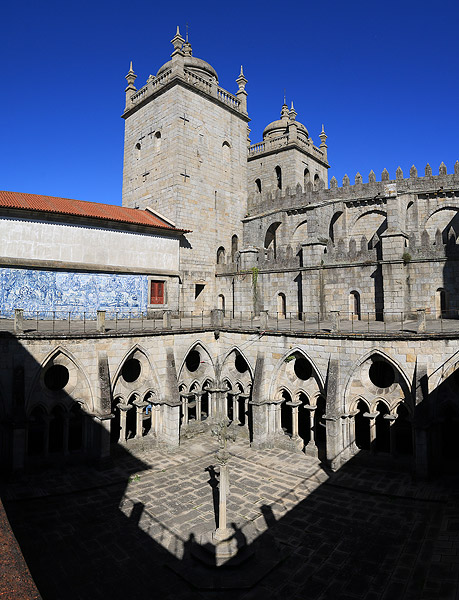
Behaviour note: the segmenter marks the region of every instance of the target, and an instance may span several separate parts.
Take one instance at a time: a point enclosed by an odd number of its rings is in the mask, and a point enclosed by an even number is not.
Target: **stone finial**
[[[327,147],[326,141],[328,136],[326,134],[324,130],[324,126],[322,123],[322,130],[320,134],[319,133],[319,137],[321,140],[320,148],[324,149],[328,148]]]
[[[364,235],[363,235],[360,241],[360,246],[361,252],[367,252],[368,250],[368,241],[366,236]]]
[[[411,232],[409,235],[409,248],[410,250],[414,250],[417,246],[417,241],[416,234],[415,232]]]
[[[398,166],[396,170],[396,179],[398,180],[403,179],[403,172],[400,166]]]
[[[350,184],[350,180],[347,174],[345,174],[342,181],[342,186],[344,187],[348,187]]]
[[[376,181],[376,176],[373,170],[371,170],[368,177],[368,182],[371,183],[375,183]]]
[[[291,107],[289,113],[289,118],[293,121],[295,121],[296,120],[297,112],[295,111],[293,101],[291,103]]]
[[[330,181],[330,188],[333,189],[338,187],[338,182],[335,176],[333,176]]]
[[[357,252],[357,244],[355,238],[352,237],[349,242],[349,253],[351,257],[355,256]]]
[[[241,66],[240,73],[237,79],[236,78],[236,83],[237,83],[239,87],[239,91],[241,91],[245,90],[245,86],[248,80],[245,78],[242,65]]]
[[[457,160],[454,166],[454,173],[455,175],[459,175],[459,160]]]
[[[177,26],[177,30],[175,35],[171,41],[172,45],[173,45],[174,49],[173,55],[178,52],[181,52],[182,47],[185,42],[185,41],[181,35],[180,36],[179,26]]]
[[[439,168],[439,175],[447,175],[447,168],[443,161],[442,161]]]
[[[453,227],[451,226],[448,231],[448,243],[453,244],[457,243],[456,242],[456,237],[457,239],[456,233]]]
[[[410,178],[417,178],[418,175],[417,170],[414,164],[413,164],[410,169]]]
[[[421,246],[424,248],[426,248],[430,246],[430,237],[428,232],[424,229],[421,234]]]
[[[284,118],[288,118],[289,116],[289,111],[288,106],[285,101],[285,96],[284,98],[284,104],[282,105],[281,112],[281,119]]]
[[[363,182],[361,174],[358,171],[355,177],[355,185],[359,185]]]
[[[429,163],[427,163],[425,169],[425,177],[432,177],[432,169]]]
[[[302,187],[300,183],[297,183],[296,186],[296,194],[297,196],[301,196],[303,191]]]
[[[127,80],[128,84],[128,88],[133,89],[135,90],[134,83],[137,76],[134,72],[133,70],[132,61],[130,61],[130,68],[125,78]]]
[[[381,174],[381,181],[389,181],[390,179],[389,173],[386,168],[384,168]]]

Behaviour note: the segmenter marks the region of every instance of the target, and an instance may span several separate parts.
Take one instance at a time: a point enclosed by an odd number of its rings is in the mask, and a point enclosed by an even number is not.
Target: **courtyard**
[[[31,473],[2,486],[1,493],[7,514],[43,600],[226,598],[244,599],[289,598],[295,599],[440,600],[459,599],[459,477],[445,475],[433,482],[413,482],[411,475],[380,458],[358,455],[334,474],[314,458],[277,449],[253,450],[242,438],[230,446],[230,490],[228,502],[228,523],[234,530],[235,538],[255,552],[243,565],[226,568],[231,574],[230,590],[197,589],[186,575],[196,569],[212,582],[215,570],[200,567],[190,551],[204,533],[215,530],[218,505],[217,441],[204,435],[185,442],[173,453],[136,444],[118,447],[112,462],[103,469],[75,466]],[[250,588],[240,589],[245,573],[255,569],[268,548],[277,558]]]

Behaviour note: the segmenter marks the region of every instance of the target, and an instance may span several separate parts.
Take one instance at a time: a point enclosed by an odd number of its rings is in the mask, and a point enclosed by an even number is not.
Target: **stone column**
[[[120,411],[120,443],[125,443],[127,439],[126,423],[126,419],[127,411],[131,409],[133,405],[129,405],[118,403],[117,407]]]
[[[301,402],[297,401],[293,401],[291,402],[287,402],[286,404],[292,408],[292,436],[293,438],[297,438],[299,437],[298,432],[298,408],[301,404]]]
[[[201,399],[202,395],[206,392],[200,391],[196,391],[192,393],[194,393],[196,400],[196,418],[197,422],[202,420],[201,407]]]
[[[163,328],[165,329],[169,329],[172,327],[171,318],[171,310],[164,310],[163,313]]]
[[[136,438],[143,438],[143,413],[144,409],[148,404],[148,402],[137,400],[133,403],[136,408]]]
[[[102,464],[108,460],[110,456],[110,437],[111,423],[114,416],[113,414],[106,414],[102,415],[93,415],[92,422],[92,430],[96,432],[95,438],[93,444],[93,453],[95,458]]]
[[[23,333],[24,309],[15,309],[14,314],[14,333]]]
[[[355,441],[355,416],[360,412],[356,410],[349,413],[348,412],[349,424],[348,428],[349,432],[350,452],[351,456],[355,455],[360,451]]]
[[[339,332],[340,330],[340,311],[332,311],[330,312],[331,322],[331,331],[334,332]]]
[[[310,436],[310,440],[306,445],[304,449],[306,455],[313,457],[318,457],[318,449],[316,443],[315,436],[314,417],[314,413],[317,407],[309,405],[304,405],[304,407],[309,413]]]
[[[395,438],[395,422],[398,416],[397,414],[386,414],[383,418],[387,420],[389,420],[390,424],[389,432],[390,436],[390,453],[392,456],[396,456],[396,451],[395,447],[396,443]]]
[[[188,394],[180,394],[182,406],[182,419],[181,426],[187,425],[188,423]]]
[[[419,309],[415,312],[417,312],[417,333],[425,333],[426,329],[426,313],[424,309]]]
[[[229,491],[228,468],[227,463],[229,459],[229,453],[222,449],[217,452],[217,458],[220,469],[219,494],[219,514],[218,527],[213,536],[215,540],[220,541],[227,539],[233,534],[232,530],[227,527],[227,496]]]
[[[376,437],[376,417],[380,414],[378,410],[374,413],[369,413],[367,412],[363,414],[363,417],[370,419],[370,450],[373,454],[375,451],[374,444]]]
[[[240,394],[240,392],[231,392],[232,396],[233,416],[233,423],[237,424],[238,425],[240,424],[239,415],[239,405],[238,401]]]
[[[346,461],[351,457],[350,446],[349,423],[348,419],[349,415],[348,413],[343,413],[341,416],[342,431],[343,449],[343,460]]]
[[[97,332],[100,333],[104,333],[105,331],[105,325],[106,311],[101,310],[97,310]]]

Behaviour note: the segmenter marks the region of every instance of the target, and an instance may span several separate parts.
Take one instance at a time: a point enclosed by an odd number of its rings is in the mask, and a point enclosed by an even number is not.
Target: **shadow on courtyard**
[[[9,495],[8,483],[2,485],[4,505],[11,525],[43,600],[98,600],[206,598],[257,599],[288,597],[295,599],[338,599],[395,600],[399,598],[424,600],[456,598],[459,592],[456,550],[459,546],[459,517],[457,480],[453,479],[437,494],[406,480],[406,476],[394,470],[370,468],[357,457],[307,495],[298,498],[291,509],[280,516],[282,497],[274,504],[258,503],[260,533],[251,541],[243,528],[235,523],[230,510],[228,516],[238,547],[248,545],[255,553],[242,565],[230,566],[231,586],[237,588],[248,571],[256,568],[256,560],[268,548],[280,558],[270,571],[264,574],[252,589],[223,591],[198,591],[177,574],[183,565],[193,568],[193,548],[197,542],[192,533],[184,539],[165,526],[160,511],[152,515],[134,491],[126,493],[130,481],[140,476],[140,488],[147,498],[159,492],[150,485],[142,490],[142,475],[150,466],[119,445],[113,464],[95,466],[92,444],[80,456],[77,451],[67,458],[88,460],[88,466],[68,465],[64,461],[44,471],[39,469],[9,484],[16,486],[16,496]],[[26,401],[21,391],[20,374],[15,371],[15,406],[1,418],[12,427],[26,416]],[[203,481],[208,483],[208,496],[217,508],[218,475],[210,468],[202,473]],[[102,444],[108,431],[94,424],[90,439]],[[24,349],[17,347],[16,361],[30,368],[30,357],[17,358]],[[209,568],[205,577],[212,581],[213,571]],[[166,505],[161,508],[166,515],[172,508]],[[180,509],[175,508],[178,524],[181,518]],[[323,475],[325,468],[318,466],[318,475]],[[24,483],[21,493],[17,481]]]

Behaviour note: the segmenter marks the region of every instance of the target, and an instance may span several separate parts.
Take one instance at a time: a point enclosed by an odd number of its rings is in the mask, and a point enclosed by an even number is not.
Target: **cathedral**
[[[241,66],[235,94],[220,87],[216,69],[193,54],[192,47],[176,30],[171,57],[138,89],[132,63],[127,76],[123,117],[125,124],[122,207],[15,192],[0,192],[2,333],[0,380],[0,468],[6,473],[70,462],[91,461],[102,463],[113,454],[115,446],[177,448],[184,438],[208,435],[211,424],[228,418],[252,448],[277,448],[318,458],[335,471],[358,453],[384,456],[424,479],[459,461],[459,446],[454,432],[459,421],[458,329],[459,265],[459,161],[449,170],[443,162],[436,173],[428,164],[423,171],[369,173],[367,183],[358,172],[353,182],[328,177],[327,135],[322,127],[316,144],[292,105],[282,104],[279,117],[265,126],[262,140],[251,144],[245,74]],[[143,323],[139,329],[113,328],[112,321]],[[97,332],[85,328],[97,318]]]

